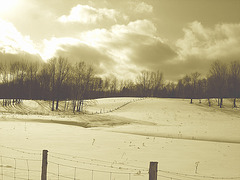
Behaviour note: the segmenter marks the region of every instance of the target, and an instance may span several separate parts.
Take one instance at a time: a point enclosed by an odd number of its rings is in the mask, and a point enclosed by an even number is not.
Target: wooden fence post
[[[158,162],[150,162],[149,173],[149,180],[157,180],[157,176]]]
[[[48,150],[43,150],[42,159],[42,167],[41,180],[47,180],[47,162]]]

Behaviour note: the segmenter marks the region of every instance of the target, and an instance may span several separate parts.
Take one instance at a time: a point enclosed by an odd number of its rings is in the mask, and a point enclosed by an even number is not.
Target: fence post
[[[150,162],[149,173],[149,180],[157,180],[157,167],[158,169],[157,165],[158,167],[158,162]]]
[[[41,180],[47,180],[47,162],[48,150],[43,150],[42,159],[42,167]]]

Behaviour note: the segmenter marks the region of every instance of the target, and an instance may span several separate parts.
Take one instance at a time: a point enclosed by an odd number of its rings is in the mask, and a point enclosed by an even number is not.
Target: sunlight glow
[[[9,12],[13,10],[13,8],[17,6],[19,2],[19,0],[0,0],[0,14],[4,14]]]

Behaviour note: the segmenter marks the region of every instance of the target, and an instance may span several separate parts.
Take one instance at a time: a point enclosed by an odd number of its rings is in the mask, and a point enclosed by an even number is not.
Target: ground
[[[7,107],[0,106],[0,179],[40,179],[41,163],[41,153],[43,149],[48,149],[48,179],[114,179],[118,180],[127,179],[148,179],[148,170],[150,161],[158,162],[158,179],[240,179],[240,109],[232,107],[232,99],[224,100],[224,108],[220,109],[213,98],[212,106],[208,107],[207,101],[203,99],[201,104],[195,99],[191,105],[189,100],[179,99],[144,98],[106,98],[86,101],[85,100],[84,113],[71,113],[71,103],[60,102],[60,111],[50,112],[50,102],[44,101],[24,101],[20,104]]]

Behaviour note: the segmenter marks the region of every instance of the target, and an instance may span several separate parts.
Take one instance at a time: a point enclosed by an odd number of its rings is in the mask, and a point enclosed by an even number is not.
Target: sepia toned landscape
[[[63,180],[68,179],[79,180],[219,180],[240,179],[240,45],[240,24],[239,19],[240,1],[230,0],[193,1],[189,0],[125,0],[121,1],[109,0],[90,1],[86,0],[42,0],[14,0],[0,1],[0,180]]]

